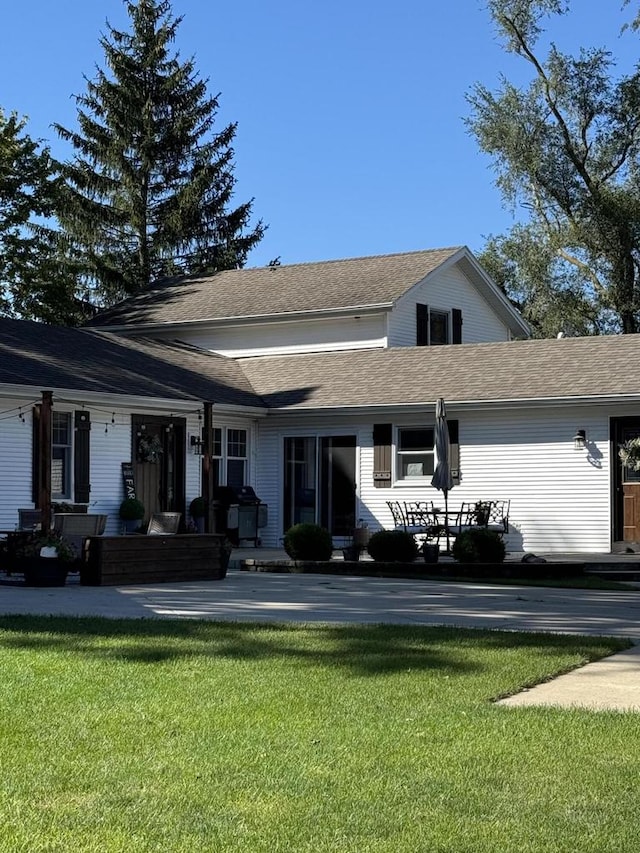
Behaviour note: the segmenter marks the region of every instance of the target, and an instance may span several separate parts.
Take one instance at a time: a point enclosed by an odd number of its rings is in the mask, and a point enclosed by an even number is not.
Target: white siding
[[[416,303],[428,304],[433,310],[450,311],[455,308],[462,310],[463,325],[462,330],[462,343],[471,343],[509,340],[509,331],[476,289],[455,265],[436,274],[401,298],[391,313],[389,320],[389,346],[414,346],[416,342]]]
[[[274,548],[281,546],[282,531],[283,457],[283,433],[270,427],[262,420],[257,427],[257,446],[255,490],[262,502],[268,504],[268,526],[260,530],[262,546]]]
[[[91,416],[90,467],[91,488],[89,512],[108,514],[106,534],[118,534],[121,530],[118,507],[124,496],[121,463],[131,461],[131,414],[126,410],[86,407]],[[0,480],[3,485],[0,495],[0,529],[13,529],[18,521],[17,509],[33,507],[31,486],[32,478],[32,423],[31,406],[23,407],[25,419],[24,424],[18,416],[19,402],[2,399],[0,411],[9,413],[0,419]],[[194,413],[175,417],[186,417],[186,473],[185,477],[186,511],[192,498],[200,494],[202,456],[193,454],[189,440],[191,434],[199,435],[202,423]],[[216,419],[215,426],[233,426],[247,429],[249,446],[248,478],[251,483],[255,472],[255,433],[253,419],[234,417]],[[66,406],[60,402],[55,409],[73,411],[74,405]],[[139,414],[145,414],[144,407],[134,409]],[[15,407],[15,414],[9,411]]]
[[[12,530],[16,527],[18,520],[17,508],[33,508],[31,474],[32,436],[31,405],[25,405],[25,401],[9,400],[3,397],[0,401],[0,482],[3,486],[0,490],[0,529]],[[20,410],[24,415],[24,423],[19,416]]]
[[[609,552],[611,545],[611,513],[609,451],[609,411],[593,408],[577,411],[567,408],[531,411],[456,413],[449,410],[449,418],[459,420],[461,483],[449,493],[449,506],[455,509],[461,502],[485,499],[507,499],[511,501],[510,532],[505,541],[510,552]],[[281,422],[261,423],[257,491],[269,504],[269,525],[262,535],[263,545],[277,547],[283,534],[281,510],[283,439],[285,435],[307,435],[356,434],[359,450],[357,465],[359,507],[356,512],[372,529],[391,528],[392,520],[386,501],[391,500],[433,500],[438,506],[443,504],[442,494],[428,484],[421,486],[396,484],[387,490],[373,487],[373,453],[372,424],[359,418],[333,420],[328,428],[283,426]],[[578,425],[588,431],[588,449],[583,451],[574,451],[572,438]],[[416,418],[392,418],[394,425],[416,425]]]
[[[576,412],[568,409],[534,412],[526,411],[464,414],[459,416],[460,460],[461,483],[449,492],[449,506],[454,508],[464,501],[487,499],[510,499],[510,534],[504,539],[510,551],[608,552],[611,544],[610,472],[609,467],[608,414],[595,410],[583,411],[579,416],[580,426],[586,428],[589,438],[589,451],[574,451],[572,438],[576,429]],[[380,527],[391,527],[391,517],[386,500],[433,500],[436,505],[443,505],[442,494],[429,485],[422,487],[397,484],[391,489],[375,489],[372,484],[373,450],[371,437],[368,447],[364,449],[362,496],[369,511],[371,524]],[[448,411],[450,419],[456,418],[456,412]]]
[[[611,475],[609,453],[609,417],[640,414],[636,408],[619,406],[610,409],[603,405],[579,408],[563,407],[455,412],[450,406],[448,416],[459,421],[461,483],[450,492],[450,506],[490,498],[511,500],[510,532],[506,540],[510,551],[561,552],[608,552],[611,545]],[[263,546],[277,547],[282,539],[283,445],[284,436],[355,434],[357,447],[357,517],[363,518],[372,529],[392,526],[386,500],[442,500],[441,494],[427,483],[423,486],[395,484],[390,490],[373,487],[372,418],[344,415],[327,420],[275,415],[261,421],[217,413],[214,407],[214,425],[249,429],[249,482],[269,508],[269,524],[261,533]],[[119,533],[118,507],[122,497],[121,462],[131,460],[130,412],[116,409],[113,424],[105,406],[91,409],[91,511],[109,515],[107,533]],[[31,463],[32,444],[31,405],[23,406],[24,422],[19,418],[19,401],[3,399],[0,405],[0,529],[14,529],[19,507],[31,507]],[[200,492],[200,457],[193,454],[189,445],[189,434],[198,434],[201,424],[194,413],[187,415],[186,504]],[[420,417],[375,417],[376,421],[408,426],[421,423]],[[572,438],[577,428],[586,429],[588,441],[586,450],[574,451]],[[424,423],[433,417],[425,413]]]
[[[291,320],[287,322],[260,324],[247,323],[241,326],[221,327],[205,330],[201,328],[192,330],[184,329],[156,336],[173,339],[177,338],[192,345],[230,357],[240,357],[380,347],[386,344],[384,314],[368,316],[314,320]]]

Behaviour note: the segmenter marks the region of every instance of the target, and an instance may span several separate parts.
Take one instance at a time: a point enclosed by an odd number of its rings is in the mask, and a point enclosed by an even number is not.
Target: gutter
[[[182,329],[190,329],[209,326],[226,327],[251,324],[258,325],[276,324],[283,321],[298,320],[309,320],[341,317],[348,318],[356,316],[370,315],[390,311],[394,303],[389,302],[370,305],[354,306],[293,312],[283,312],[261,315],[239,315],[231,317],[217,317],[192,320],[170,321],[159,323],[138,323],[133,327],[129,324],[98,326],[90,326],[84,327],[84,331],[109,332],[136,337],[143,336],[145,331],[159,331],[169,329],[178,332]]]
[[[53,402],[66,403],[82,406],[106,407],[113,406],[119,408],[151,410],[189,413],[196,412],[202,408],[205,401],[198,398],[184,399],[148,397],[126,394],[109,393],[63,388],[45,388],[53,394]],[[28,404],[40,402],[43,389],[39,386],[7,385],[0,385],[0,397],[18,400],[25,400]],[[266,407],[245,406],[212,402],[215,411],[246,415],[253,418],[266,417],[268,413]]]
[[[466,400],[446,399],[447,411],[486,411],[524,409],[533,407],[543,409],[564,408],[573,406],[581,408],[591,406],[634,404],[640,404],[640,394],[616,395],[607,395],[597,396],[577,396],[573,397],[476,400]],[[392,412],[421,413],[435,408],[437,398],[417,403],[397,403],[364,405],[341,405],[317,407],[274,407],[268,409],[268,416],[327,417],[334,417],[338,414],[351,415],[357,414],[365,416],[378,415],[390,416]]]

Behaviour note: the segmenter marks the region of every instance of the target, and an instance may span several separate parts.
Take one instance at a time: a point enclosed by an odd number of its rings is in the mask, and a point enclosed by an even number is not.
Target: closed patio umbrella
[[[447,551],[449,553],[449,532],[447,510],[448,512],[448,493],[454,485],[451,474],[449,452],[449,435],[447,423],[445,402],[443,398],[439,398],[436,404],[435,445],[437,464],[432,479],[431,484],[439,490],[443,492],[445,508],[445,516]]]

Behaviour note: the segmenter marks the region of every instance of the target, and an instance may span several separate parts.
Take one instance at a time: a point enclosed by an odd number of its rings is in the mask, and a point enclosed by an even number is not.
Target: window
[[[53,412],[52,417],[52,446],[51,469],[51,492],[52,498],[58,500],[71,498],[71,479],[72,445],[71,413]]]
[[[416,308],[416,346],[430,346],[462,343],[462,313],[460,309],[453,308],[449,310],[436,310],[425,304],[417,303]]]
[[[449,316],[448,312],[429,310],[429,345],[444,345],[449,343]]]
[[[401,480],[410,480],[430,477],[434,471],[434,428],[399,428],[397,435],[397,460],[396,479]]]
[[[216,426],[212,431],[213,436],[212,439],[211,463],[213,483],[215,485],[221,485],[222,451],[222,428]]]
[[[237,429],[227,428],[227,485],[237,490],[246,484],[247,440],[247,431],[243,429]]]

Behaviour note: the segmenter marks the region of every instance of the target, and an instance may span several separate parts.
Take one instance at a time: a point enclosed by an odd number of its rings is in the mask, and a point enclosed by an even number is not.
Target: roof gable
[[[176,278],[158,282],[93,318],[88,325],[96,327],[151,326],[222,320],[234,318],[253,318],[294,315],[316,312],[354,309],[375,306],[391,307],[399,297],[446,261],[461,251],[461,246],[415,252],[320,262],[222,271],[211,276]]]

